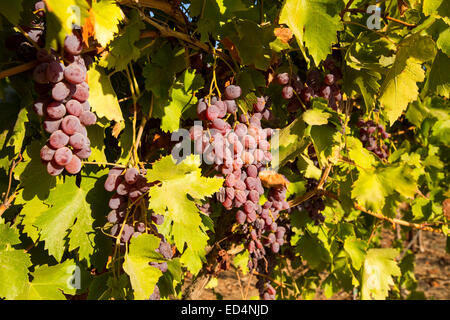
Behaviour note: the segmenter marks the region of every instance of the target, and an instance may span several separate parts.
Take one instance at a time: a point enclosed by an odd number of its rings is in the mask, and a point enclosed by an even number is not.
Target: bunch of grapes
[[[259,277],[256,286],[259,292],[260,297],[264,300],[275,300],[276,291],[271,284],[267,279],[263,277]],[[276,260],[273,254],[268,254],[266,260],[260,262],[256,268],[259,273],[266,273],[270,274],[273,270],[275,266]]]
[[[262,128],[262,120],[272,120],[272,115],[270,109],[266,107],[266,99],[262,97],[257,98],[252,111],[237,116],[237,100],[242,92],[239,86],[231,85],[225,88],[224,101],[215,97],[209,100],[201,99],[197,106],[197,115],[206,125],[206,129],[201,125],[194,125],[190,130],[190,136],[194,143],[196,154],[202,154],[207,163],[212,164],[218,175],[224,177],[224,185],[217,194],[217,199],[227,211],[234,211],[238,224],[242,225],[242,230],[246,236],[247,245],[252,258],[249,262],[249,268],[256,268],[258,261],[263,260],[266,253],[265,247],[270,248],[272,252],[277,253],[284,242],[285,227],[278,227],[276,222],[281,211],[290,207],[286,201],[286,188],[282,186],[270,188],[268,199],[262,207],[260,203],[260,198],[265,192],[260,176],[260,172],[264,171],[268,163],[272,160],[271,147],[269,140],[273,134],[272,128]],[[232,126],[224,118],[228,116],[235,120]],[[201,209],[207,211],[203,204]]]
[[[146,209],[148,206],[148,194],[151,184],[147,182],[145,169],[130,168],[126,169],[115,167],[109,170],[109,173],[104,185],[105,189],[109,192],[116,192],[110,199],[109,206],[111,210],[107,217],[107,221],[113,225],[109,232],[114,237],[119,237],[120,245],[124,246],[132,237],[136,237],[144,233],[150,233],[155,235],[160,238],[160,245],[155,251],[159,253],[166,259],[171,259],[173,255],[172,247],[166,240],[164,236],[158,232],[157,225],[161,225],[164,221],[164,216],[152,213],[151,221],[138,221],[136,222],[126,221],[128,212],[139,206],[143,202]],[[163,272],[167,272],[168,266],[166,262],[157,263],[151,261],[150,265],[157,268]],[[160,295],[159,288],[156,286],[150,300],[160,300]]]
[[[61,174],[64,170],[71,174],[77,174],[81,169],[81,160],[89,157],[91,153],[90,143],[85,126],[94,125],[97,120],[96,115],[90,111],[90,106],[87,100],[89,96],[89,87],[86,81],[87,66],[85,61],[80,55],[83,47],[81,39],[75,34],[69,35],[65,38],[63,59],[57,56],[55,52],[49,52],[43,48],[43,31],[31,29],[28,34],[33,41],[42,46],[36,53],[36,57],[39,63],[33,71],[33,79],[35,83],[35,90],[39,96],[33,106],[34,111],[40,116],[44,118],[44,130],[51,135],[46,144],[41,150],[40,154],[42,161],[46,164],[48,173],[54,176]],[[43,10],[43,1],[36,3],[35,10]],[[44,19],[43,11],[39,11],[38,19]]]
[[[359,132],[361,141],[366,149],[375,153],[378,157],[382,159],[386,159],[389,155],[388,145],[382,143],[383,140],[389,138],[389,134],[385,130],[384,126],[380,124],[377,124],[371,120],[366,121],[359,119],[357,123],[357,127],[360,128]]]
[[[295,209],[308,212],[310,217],[315,223],[317,225],[325,221],[325,216],[321,212],[325,209],[325,205],[323,200],[321,196],[316,195],[309,199],[296,206]],[[314,179],[307,179],[306,191],[308,192],[313,190],[317,188],[319,181]]]
[[[342,79],[342,75],[340,71],[336,66],[332,58],[327,58],[324,62],[324,68],[329,72],[324,75],[317,69],[310,70],[307,76],[306,84],[304,84],[299,76],[290,77],[289,73],[281,73],[276,76],[277,83],[284,86],[282,90],[282,97],[289,101],[287,108],[288,112],[295,113],[300,109],[302,103],[308,107],[312,98],[321,97],[328,100],[328,104],[333,110],[337,110],[337,102],[341,101],[342,99],[341,89],[337,83],[338,80]]]

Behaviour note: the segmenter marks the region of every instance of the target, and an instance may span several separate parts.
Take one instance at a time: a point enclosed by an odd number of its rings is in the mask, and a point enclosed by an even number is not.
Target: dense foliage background
[[[328,297],[344,289],[360,299],[422,299],[414,275],[414,255],[408,246],[412,230],[439,233],[448,238],[450,127],[449,99],[450,85],[450,6],[447,0],[345,1],[337,0],[171,0],[45,0],[43,8],[36,10],[34,0],[1,1],[0,6],[0,39],[5,44],[0,51],[0,184],[3,202],[0,208],[0,299],[65,299],[74,297],[92,299],[148,299],[158,287],[161,299],[195,298],[200,290],[221,271],[233,268],[244,274],[250,272],[276,290],[276,299],[312,299],[320,286]],[[196,107],[201,98],[221,95],[229,84],[241,87],[237,115],[252,111],[258,97],[263,97],[271,116],[263,120],[264,127],[279,129],[279,160],[273,165],[289,182],[286,195],[290,208],[280,212],[279,224],[287,230],[280,250],[270,255],[270,270],[249,269],[248,236],[236,220],[234,211],[225,209],[215,198],[224,180],[192,154],[176,165],[169,154],[177,141],[171,141],[171,134],[181,128],[189,129],[198,118]],[[91,63],[87,70],[90,106],[97,117],[97,123],[87,128],[92,153],[78,174],[49,175],[40,158],[40,150],[49,137],[33,107],[37,94],[32,75],[37,64],[35,56],[38,47],[62,54],[64,39],[75,28],[84,42],[83,54]],[[114,166],[142,168],[149,185],[145,207],[133,208],[132,221],[151,222],[158,214],[165,218],[157,230],[171,246],[173,257],[168,259],[157,251],[161,238],[147,230],[126,242],[110,235],[111,223],[107,221],[110,193],[103,188],[110,168]],[[380,247],[380,230],[384,227],[401,228],[400,236],[390,249]],[[319,95],[304,89],[316,87],[314,81],[323,81],[332,69],[334,78],[328,89],[315,88]],[[277,76],[287,72],[289,84],[296,83],[288,98]],[[325,204],[312,215],[306,203],[312,198]],[[167,262],[165,273],[154,266]],[[294,272],[299,265],[306,266],[306,272]],[[20,35],[22,40],[13,45],[12,37]],[[260,202],[268,200],[267,189]],[[318,274],[327,272],[325,281]]]

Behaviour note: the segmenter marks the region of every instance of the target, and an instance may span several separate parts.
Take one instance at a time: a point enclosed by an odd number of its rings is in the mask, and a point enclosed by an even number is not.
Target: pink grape
[[[88,126],[95,124],[97,120],[97,118],[95,114],[89,111],[85,111],[80,114],[79,119],[83,125]]]
[[[51,134],[49,139],[49,143],[52,148],[57,149],[61,148],[67,145],[69,141],[69,137],[62,131],[61,130],[57,130]]]
[[[211,105],[206,111],[206,118],[211,121],[217,119],[220,113],[220,111],[218,107],[214,105]]]
[[[126,182],[131,185],[136,183],[138,179],[139,174],[140,174],[138,170],[135,168],[129,168],[126,172],[124,176]]]
[[[47,99],[38,99],[33,105],[33,109],[37,115],[43,117],[45,113],[44,110],[46,109],[47,101],[48,103]]]
[[[76,132],[78,133],[74,133],[69,139],[69,144],[75,149],[80,149],[84,148],[87,144],[87,139],[83,134]]]
[[[71,95],[75,92],[75,86],[71,84],[64,82],[57,82],[53,87],[52,92],[52,96],[54,100],[58,101],[62,101]]]
[[[46,73],[47,79],[52,83],[56,83],[62,81],[64,78],[64,65],[57,61],[53,61],[51,62],[50,62],[47,68]]]
[[[88,100],[89,96],[89,87],[87,83],[86,82],[82,82],[82,83],[76,85],[75,90],[75,91],[72,97],[77,100],[81,102],[85,102]],[[88,111],[90,110],[86,110],[84,111]]]
[[[116,186],[116,181],[118,177],[118,175],[114,174],[109,174],[104,184],[104,187],[106,191],[111,192],[115,190]]]
[[[287,100],[291,99],[292,98],[294,93],[293,93],[294,91],[292,86],[285,86],[284,88],[283,86],[282,93],[282,97]]]
[[[52,160],[56,150],[52,148],[48,145],[44,145],[41,149],[40,154],[41,159],[44,161],[50,161]]]
[[[276,78],[278,83],[278,84],[283,85],[285,85],[289,83],[289,80],[290,78],[288,73],[280,73],[282,74],[278,74]]]
[[[83,112],[83,108],[80,102],[76,100],[72,99],[72,100],[67,101],[65,105],[66,108],[68,113],[70,114],[78,117]]]
[[[66,36],[66,37],[64,41],[64,50],[73,55],[77,55],[81,53],[82,49],[82,44],[81,40],[75,35],[74,34]]]
[[[241,88],[239,86],[233,85],[229,85],[229,86],[225,88],[225,95],[227,99],[232,100],[239,98],[242,92]]]
[[[69,148],[65,147],[63,147],[56,150],[54,157],[55,162],[59,165],[64,166],[68,164],[69,164],[73,157],[73,153],[72,152]]]
[[[33,72],[33,80],[37,83],[42,84],[46,84],[49,82],[47,76],[47,69],[49,64],[47,63],[42,63],[35,67],[35,68]]]
[[[81,169],[81,162],[79,158],[75,155],[74,154],[70,162],[66,165],[65,166],[66,171],[71,174],[77,174]]]
[[[60,119],[64,117],[66,113],[66,109],[64,105],[62,103],[55,101],[54,101],[47,106],[46,111],[47,114],[50,118],[55,119]]]
[[[62,119],[55,120],[53,119],[48,118],[44,121],[43,126],[45,131],[50,134],[58,130],[60,127],[62,120]]]
[[[69,65],[64,69],[64,78],[69,82],[73,84],[81,84],[86,78],[86,69],[85,67],[81,65],[76,63],[73,63]]]
[[[64,169],[64,166],[59,165],[54,161],[49,161],[47,164],[47,171],[50,175],[55,176],[56,176],[62,173]]]
[[[79,119],[76,117],[72,115],[68,115],[63,118],[61,124],[62,129],[66,134],[71,135],[72,135],[77,132],[81,124]]]
[[[78,150],[74,150],[74,154],[81,159],[88,159],[91,154],[91,148],[88,146]]]

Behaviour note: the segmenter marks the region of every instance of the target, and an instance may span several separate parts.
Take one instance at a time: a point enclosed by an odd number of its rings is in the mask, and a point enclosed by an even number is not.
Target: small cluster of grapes
[[[318,196],[314,196],[295,207],[296,210],[309,212],[308,213],[310,217],[315,223],[317,225],[325,221],[325,216],[321,212],[325,209],[325,205],[322,197]],[[319,181],[314,179],[307,179],[306,191],[308,192],[314,190],[318,186]]]
[[[136,237],[145,233],[151,233],[160,238],[160,245],[155,251],[159,253],[166,259],[171,259],[173,255],[172,247],[166,240],[164,236],[158,232],[157,225],[161,225],[164,221],[163,215],[153,214],[150,221],[142,222],[138,222],[133,225],[125,220],[127,210],[131,210],[133,206],[137,206],[140,199],[145,202],[149,202],[147,194],[150,188],[150,184],[145,177],[145,169],[130,168],[126,169],[115,167],[109,170],[109,173],[104,185],[105,189],[109,192],[115,191],[109,202],[110,211],[107,217],[108,222],[114,225],[110,230],[110,234],[115,237],[120,236],[120,244],[124,245],[129,242],[132,237]],[[157,263],[151,261],[150,265],[164,272],[168,271],[168,266],[166,262]],[[160,295],[159,288],[156,286],[149,300],[160,300]]]
[[[266,300],[275,300],[276,291],[271,284],[267,279],[263,277],[259,277],[256,286],[259,292],[261,299]],[[271,274],[275,266],[276,260],[273,254],[268,254],[265,262],[261,260],[256,269],[259,273],[266,273]]]
[[[282,90],[282,97],[289,101],[287,108],[288,112],[295,113],[300,109],[302,103],[308,107],[312,98],[321,97],[328,100],[328,104],[333,110],[337,110],[337,102],[342,100],[341,88],[335,83],[340,79],[342,79],[342,75],[340,71],[336,66],[334,62],[331,58],[327,58],[324,62],[324,68],[329,72],[323,76],[321,72],[317,69],[310,70],[307,76],[306,85],[304,84],[299,76],[290,77],[288,73],[281,73],[276,76],[277,83],[284,86]]]
[[[368,150],[374,152],[378,157],[382,159],[386,159],[389,155],[389,150],[387,145],[378,143],[382,140],[389,138],[389,134],[385,130],[384,126],[380,124],[376,124],[374,121],[370,120],[366,121],[359,119],[356,125],[360,129],[359,133],[360,135],[360,139],[363,143],[364,147]]]
[[[40,154],[42,161],[46,164],[48,173],[54,176],[61,174],[65,168],[69,174],[77,174],[81,169],[81,160],[89,157],[91,153],[90,143],[85,126],[94,125],[97,120],[96,115],[90,111],[90,106],[87,100],[89,96],[89,87],[85,81],[87,70],[86,61],[80,56],[82,49],[82,43],[78,36],[73,34],[66,37],[64,44],[65,64],[61,62],[55,52],[49,52],[42,48],[35,53],[39,63],[33,71],[33,79],[35,83],[35,89],[39,96],[33,106],[34,111],[40,116],[45,118],[44,123],[44,130],[51,135],[46,144],[41,150]],[[36,9],[44,9],[39,1],[36,5]],[[42,14],[38,17],[45,18]],[[43,14],[43,11],[37,12]]]

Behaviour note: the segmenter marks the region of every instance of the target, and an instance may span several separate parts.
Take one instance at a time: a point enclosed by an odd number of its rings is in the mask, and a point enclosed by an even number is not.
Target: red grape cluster
[[[337,83],[338,80],[342,79],[342,75],[340,71],[336,66],[331,57],[324,61],[324,68],[329,72],[324,75],[317,69],[310,70],[307,76],[306,84],[304,84],[299,76],[290,77],[288,73],[281,73],[276,76],[277,83],[284,86],[282,90],[282,97],[289,101],[287,108],[288,112],[295,113],[300,109],[302,103],[309,107],[312,98],[321,97],[328,100],[328,105],[335,110],[337,110],[337,102],[342,101],[342,96],[340,88]]]
[[[89,87],[86,81],[87,66],[85,61],[80,55],[83,47],[81,39],[77,35],[73,34],[66,37],[64,43],[64,62],[53,52],[49,52],[41,47],[36,53],[36,57],[39,63],[33,71],[33,79],[35,83],[35,90],[39,96],[33,106],[34,111],[40,116],[44,118],[44,130],[51,135],[46,144],[41,150],[40,154],[42,161],[46,164],[48,173],[54,176],[61,174],[64,170],[71,174],[77,174],[81,169],[81,160],[89,157],[91,153],[90,143],[85,126],[94,125],[98,119],[92,111],[88,102],[89,92]],[[36,43],[40,44],[43,30],[35,31]],[[44,3],[38,2],[35,7],[37,11],[43,9]],[[34,34],[32,29],[28,34]],[[44,18],[43,14],[37,17]],[[36,12],[43,13],[43,11]]]
[[[249,268],[256,268],[260,260],[264,260],[266,253],[265,247],[270,248],[272,252],[277,253],[284,242],[285,228],[278,226],[276,222],[281,210],[288,209],[289,205],[286,201],[286,187],[271,187],[268,192],[268,200],[261,207],[260,198],[265,192],[259,173],[265,170],[266,165],[272,160],[271,147],[269,140],[273,134],[272,128],[262,128],[261,120],[272,120],[272,113],[266,106],[266,100],[261,97],[256,100],[251,113],[244,113],[237,117],[237,104],[236,99],[241,95],[241,89],[237,86],[231,85],[225,88],[224,101],[215,97],[209,100],[201,99],[197,106],[198,117],[206,123],[205,131],[202,125],[194,125],[190,130],[190,136],[194,143],[196,154],[202,154],[207,164],[212,164],[219,175],[225,178],[224,185],[217,194],[217,200],[229,211],[236,209],[235,213],[237,222],[242,226],[242,230],[246,236],[248,249],[252,258],[249,262]],[[231,126],[224,118],[228,115],[234,115],[234,122]],[[208,209],[202,206],[203,211]]]
[[[385,130],[384,126],[380,124],[376,124],[373,120],[366,121],[359,119],[356,125],[360,129],[359,133],[360,135],[360,139],[366,149],[375,153],[378,157],[382,159],[386,159],[389,155],[389,150],[387,145],[380,142],[385,139],[389,139],[389,134]]]
[[[150,189],[150,185],[145,177],[145,169],[130,168],[126,169],[114,167],[109,172],[104,185],[105,189],[109,192],[115,191],[109,202],[110,211],[107,217],[107,221],[113,225],[109,232],[112,236],[117,237],[120,235],[120,243],[122,246],[129,242],[132,237],[136,237],[145,233],[152,233],[161,239],[160,244],[156,251],[162,255],[165,259],[171,259],[173,255],[172,247],[166,240],[164,236],[158,232],[157,225],[161,225],[164,221],[163,215],[153,214],[150,221],[141,221],[135,222],[125,221],[127,210],[132,210],[134,207],[139,206],[139,201],[148,202],[148,197],[147,193]],[[150,265],[164,272],[169,268],[166,262],[157,263],[151,261]],[[159,288],[156,286],[150,300],[160,300],[160,295]],[[146,203],[145,208],[149,207]]]

